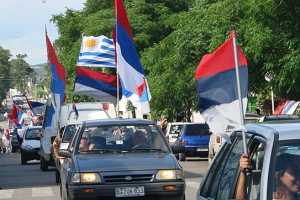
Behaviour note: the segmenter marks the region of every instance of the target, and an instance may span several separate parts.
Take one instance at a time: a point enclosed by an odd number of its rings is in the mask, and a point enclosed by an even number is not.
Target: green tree
[[[0,48],[0,102],[2,102],[3,98],[4,100],[6,96],[6,92],[9,90],[10,84],[10,80],[9,76],[10,72],[10,64],[9,60],[11,56],[9,50],[3,49],[1,46]]]
[[[33,73],[34,75],[33,70],[28,63],[24,60],[27,56],[26,54],[18,54],[15,59],[12,59],[10,63],[11,63],[11,68],[10,75],[12,79],[12,83],[11,86],[16,88],[20,91],[21,91],[25,92],[28,88],[27,85],[28,81],[32,82],[34,78]]]
[[[55,42],[55,46],[58,52],[61,61],[68,71],[68,86],[67,93],[70,100],[72,96],[75,66],[79,53],[82,34],[87,35],[104,35],[111,37],[115,22],[114,9],[113,1],[109,0],[87,0],[84,8],[80,11],[67,10],[64,14],[53,16],[52,21],[57,25],[60,36]],[[134,34],[134,40],[140,53],[144,51],[147,48],[158,42],[173,31],[172,27],[169,25],[169,21],[179,12],[188,10],[190,5],[189,1],[183,0],[177,0],[175,5],[172,0],[127,0],[125,2],[127,9],[128,15]]]

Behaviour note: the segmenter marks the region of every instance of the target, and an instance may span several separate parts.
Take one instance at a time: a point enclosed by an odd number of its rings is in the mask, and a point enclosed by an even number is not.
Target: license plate
[[[115,195],[117,198],[124,197],[132,197],[145,196],[144,186],[143,188],[143,186],[139,186],[137,187],[129,187],[115,188]]]
[[[208,151],[207,149],[203,148],[197,148],[198,153],[199,152]]]

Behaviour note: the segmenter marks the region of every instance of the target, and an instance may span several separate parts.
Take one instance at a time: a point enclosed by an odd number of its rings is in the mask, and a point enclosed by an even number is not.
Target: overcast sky
[[[44,28],[46,24],[50,40],[54,40],[58,37],[57,28],[50,21],[52,15],[62,13],[68,8],[75,10],[82,9],[86,0],[1,0],[0,7],[0,22],[1,26],[0,37],[0,46],[10,51],[13,56],[17,54],[27,54],[28,56],[26,60],[31,65],[43,63],[47,62]]]

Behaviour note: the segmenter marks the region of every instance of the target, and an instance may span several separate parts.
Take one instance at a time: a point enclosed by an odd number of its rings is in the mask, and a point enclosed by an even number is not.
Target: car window
[[[273,199],[278,198],[284,198],[299,199],[300,197],[299,192],[300,194],[300,140],[294,140],[292,141],[284,141],[280,143],[276,155],[276,163],[275,172],[273,180]]]
[[[243,152],[243,144],[242,137],[238,134],[236,138],[234,136],[232,144],[226,143],[217,155],[214,162],[213,162],[206,179],[202,187],[200,194],[205,197],[215,199],[229,199],[232,192],[233,186],[236,180],[238,169],[240,156]]]
[[[77,130],[77,126],[75,125],[70,125],[66,126],[66,127],[64,131],[62,142],[71,142],[73,138],[73,137],[75,134]]]
[[[28,129],[25,136],[25,139],[30,140],[40,140],[40,138],[42,131],[41,129]]]
[[[247,177],[247,183],[246,187],[247,195],[250,198],[248,199],[259,200],[260,190],[261,176],[263,165],[263,161],[265,153],[265,144],[266,146],[264,139],[263,139],[259,137],[254,137],[250,142],[248,149],[250,156],[250,157],[252,168],[250,172]]]
[[[169,134],[174,134],[179,135],[181,132],[183,125],[171,125]]]
[[[110,126],[98,126],[86,127],[80,137],[77,148],[80,153],[93,153],[96,151],[128,151],[132,152],[145,151],[150,151],[154,150],[157,151],[168,152],[169,150],[160,132],[158,127],[153,125],[130,125],[118,126],[112,125]]]
[[[185,135],[190,136],[196,136],[207,135],[211,134],[209,132],[209,128],[207,124],[189,124],[185,125],[185,131],[184,129]]]
[[[243,141],[241,136],[239,136],[236,141],[235,145],[232,148],[230,153],[228,154],[228,158],[220,174],[220,180],[214,187],[219,188],[216,192],[217,196],[217,199],[221,200],[224,199],[230,199],[233,189],[233,185],[235,184],[237,177],[239,167],[239,163],[240,157],[243,152]]]

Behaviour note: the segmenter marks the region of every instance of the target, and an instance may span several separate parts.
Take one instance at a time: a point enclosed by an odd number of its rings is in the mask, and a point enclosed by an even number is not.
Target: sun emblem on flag
[[[88,48],[92,48],[96,46],[97,44],[97,40],[96,40],[93,38],[88,38],[84,41],[84,45]]]

